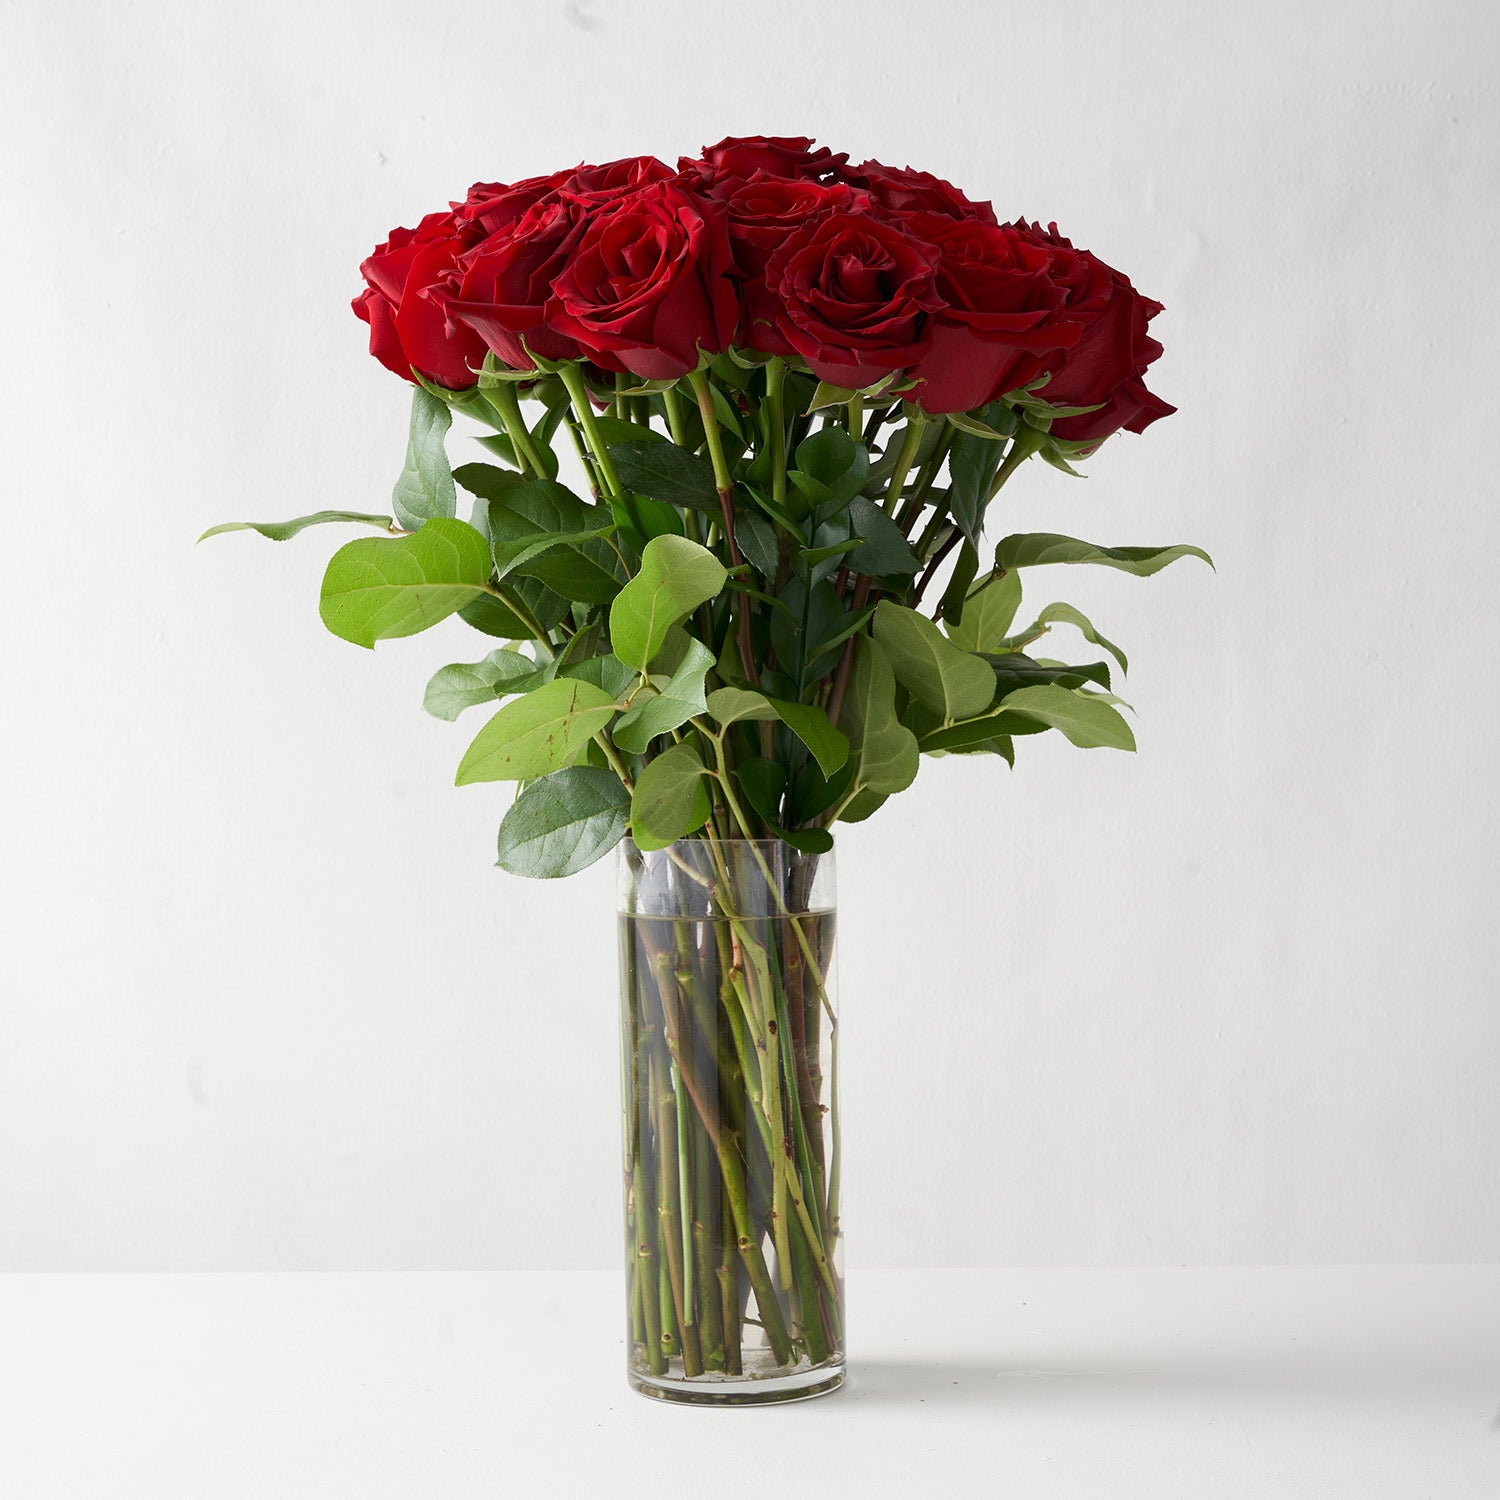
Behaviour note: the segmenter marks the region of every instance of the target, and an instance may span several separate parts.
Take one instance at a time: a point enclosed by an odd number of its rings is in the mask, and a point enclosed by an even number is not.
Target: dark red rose
[[[606,197],[621,196],[654,182],[669,180],[676,175],[665,163],[652,156],[621,159],[600,165],[581,165],[570,174],[559,190],[566,195],[585,197],[592,201],[603,201]]]
[[[779,300],[767,282],[764,270],[772,254],[790,235],[820,213],[853,211],[867,196],[846,184],[825,184],[809,179],[781,178],[758,172],[749,180],[725,179],[717,196],[727,211],[735,278],[740,282],[742,302],[739,341],[772,353],[788,353],[790,348],[776,331]]]
[[[557,333],[545,323],[554,283],[563,269],[571,241],[577,237],[585,213],[582,205],[573,200],[557,199],[535,203],[516,223],[489,236],[462,256],[455,285],[436,294],[454,324],[473,330],[504,366],[521,370],[533,368],[527,350],[549,360],[578,358],[578,343]]]
[[[973,202],[954,185],[929,173],[908,168],[896,168],[871,160],[842,173],[845,180],[868,191],[888,211],[899,214],[923,212],[939,214],[951,219],[974,220],[995,225],[997,219],[991,204]]]
[[[939,250],[936,287],[944,305],[933,315],[930,350],[911,371],[923,383],[908,397],[930,414],[971,411],[1036,378],[1046,369],[1045,356],[1077,343],[1082,329],[1060,316],[1066,294],[1051,280],[1052,252],[1011,228],[977,221],[957,221],[933,214],[910,215],[905,224]]]
[[[1080,327],[1079,339],[1059,360],[1045,362],[1051,377],[1036,393],[1040,399],[1057,406],[1100,406],[1100,410],[1052,422],[1051,433],[1063,439],[1098,443],[1122,428],[1139,434],[1152,422],[1177,410],[1147,390],[1142,379],[1148,366],[1163,353],[1161,344],[1148,335],[1147,325],[1163,306],[1135,291],[1127,277],[1059,235],[1055,223],[1044,230],[1023,220],[1010,227],[1034,244],[1045,248],[1053,256],[1049,276],[1065,295],[1061,318]]]
[[[415,229],[397,228],[360,266],[369,288],[353,301],[353,310],[371,329],[370,352],[391,371],[414,383],[413,366],[428,380],[452,389],[465,389],[475,384],[474,370],[483,359],[484,345],[468,328],[449,332],[443,307],[428,294],[454,271],[458,258],[468,246],[450,211],[427,215]]]
[[[766,281],[778,299],[779,332],[819,379],[853,390],[875,384],[891,371],[915,364],[929,348],[931,313],[942,304],[934,286],[938,252],[899,225],[861,211],[827,214],[790,235],[768,261]],[[765,347],[752,336],[751,347]]]
[[[847,153],[834,153],[823,147],[814,148],[814,139],[805,137],[756,137],[744,138],[727,137],[715,146],[704,147],[699,158],[679,158],[679,171],[685,178],[708,182],[729,178],[748,179],[758,172],[773,177],[827,180],[848,161]]]
[[[567,260],[556,280],[545,323],[556,333],[573,340],[601,367],[653,379],[674,379],[697,367],[700,352],[721,353],[733,336],[739,304],[729,273],[732,263],[725,216],[720,206],[692,196],[674,183],[657,181],[627,195],[591,205],[579,235],[570,244]]]

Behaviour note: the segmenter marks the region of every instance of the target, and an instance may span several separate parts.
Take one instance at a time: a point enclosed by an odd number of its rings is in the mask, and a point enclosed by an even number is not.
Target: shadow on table
[[[1281,1363],[1267,1360],[1239,1365],[1202,1359],[1026,1365],[971,1360],[926,1362],[852,1358],[844,1397],[865,1405],[905,1408],[920,1404],[1017,1411],[1036,1406],[1129,1400],[1175,1402],[1190,1399],[1209,1404],[1280,1400],[1363,1401],[1433,1396],[1460,1386],[1472,1389],[1477,1374],[1471,1367],[1439,1371],[1299,1363],[1294,1350]]]

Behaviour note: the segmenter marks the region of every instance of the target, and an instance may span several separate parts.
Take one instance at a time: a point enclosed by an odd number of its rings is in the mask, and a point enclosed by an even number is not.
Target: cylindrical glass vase
[[[807,855],[782,842],[688,838],[655,852],[620,846],[619,886],[629,1379],[638,1392],[661,1399],[698,1404],[759,1404],[803,1399],[833,1391],[843,1380],[844,1346],[837,1106],[837,1027],[832,980],[835,921],[833,854]]]

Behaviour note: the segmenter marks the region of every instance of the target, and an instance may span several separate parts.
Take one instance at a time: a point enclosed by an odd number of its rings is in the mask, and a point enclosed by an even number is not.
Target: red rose
[[[581,165],[568,175],[560,190],[563,194],[584,197],[592,201],[601,201],[607,197],[621,196],[654,182],[670,180],[676,175],[665,163],[651,156],[621,159],[600,165]]]
[[[457,223],[466,229],[474,229],[476,239],[500,231],[517,222],[534,205],[545,198],[555,199],[558,189],[573,176],[572,172],[565,171],[523,180],[515,184],[477,183],[472,186],[464,203],[452,205]]]
[[[528,179],[515,184],[483,183],[473,185],[464,203],[453,205],[460,226],[475,225],[484,234],[492,234],[515,224],[536,204],[555,202],[566,195],[596,201],[623,194],[654,181],[672,178],[672,169],[655,157],[643,156],[596,165],[584,163],[573,169]]]
[[[938,250],[937,289],[944,305],[933,315],[930,350],[911,371],[922,383],[909,398],[930,414],[971,411],[1036,378],[1046,368],[1042,356],[1077,343],[1082,329],[1058,316],[1066,294],[1050,279],[1053,253],[1013,229],[976,221],[956,221],[933,214],[912,215],[905,223]]]
[[[1051,433],[1063,439],[1098,443],[1122,428],[1139,434],[1152,422],[1177,410],[1147,390],[1141,377],[1163,351],[1160,343],[1148,336],[1147,325],[1163,306],[1135,291],[1127,277],[1059,235],[1055,223],[1046,230],[1020,220],[1011,228],[1034,244],[1045,248],[1052,255],[1051,279],[1065,293],[1061,318],[1080,327],[1080,337],[1059,361],[1047,361],[1052,376],[1037,392],[1038,398],[1057,406],[1100,406],[1100,410],[1052,422]]]
[[[454,325],[470,328],[507,368],[522,370],[533,367],[527,350],[551,360],[578,358],[578,343],[555,332],[545,321],[555,282],[565,262],[568,248],[583,218],[583,207],[574,200],[538,201],[512,226],[490,235],[461,258],[456,286],[438,295]]]
[[[729,179],[719,185],[724,191],[714,194],[725,206],[736,278],[741,284],[740,341],[769,353],[788,353],[790,348],[776,330],[779,300],[765,280],[766,263],[788,235],[817,215],[833,211],[849,211],[859,206],[866,196],[845,184],[825,184],[809,179],[781,178],[758,172],[749,180]]]
[[[369,288],[353,301],[354,312],[371,327],[370,351],[388,369],[414,383],[413,366],[428,379],[451,389],[465,389],[475,384],[474,370],[483,359],[484,343],[466,328],[449,333],[443,308],[428,293],[452,272],[467,243],[451,212],[428,214],[415,229],[397,228],[359,267]]]
[[[733,336],[739,304],[729,275],[731,259],[725,216],[718,206],[692,196],[673,183],[657,181],[627,195],[593,205],[554,285],[555,298],[545,321],[554,332],[576,341],[603,369],[630,372],[647,379],[674,379],[697,367],[700,352],[721,353]]]
[[[679,172],[686,178],[707,182],[728,178],[748,179],[759,172],[772,177],[823,179],[833,176],[848,160],[847,153],[834,153],[822,146],[814,150],[812,137],[757,137],[743,138],[728,137],[716,145],[703,148],[700,159],[679,158]]]
[[[993,224],[998,222],[991,204],[972,202],[954,185],[929,173],[907,168],[896,168],[871,160],[842,173],[845,180],[868,191],[888,211],[899,214],[923,212],[940,214],[950,219],[973,220]]]
[[[858,211],[825,215],[790,235],[772,256],[766,270],[767,282],[779,301],[778,320],[780,332],[818,378],[853,390],[874,384],[892,370],[911,365],[928,351],[930,313],[941,304],[934,285],[938,252],[897,225]]]

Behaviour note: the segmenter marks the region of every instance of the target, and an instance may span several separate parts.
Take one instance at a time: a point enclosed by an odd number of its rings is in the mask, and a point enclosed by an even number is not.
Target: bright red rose
[[[1054,255],[1014,229],[976,221],[955,221],[936,214],[912,215],[904,222],[939,251],[936,287],[944,305],[933,316],[930,350],[911,371],[923,383],[908,397],[930,414],[971,411],[1036,378],[1046,368],[1044,356],[1078,343],[1082,329],[1060,316],[1066,294],[1049,277]]]
[[[598,164],[581,164],[573,169],[528,179],[515,184],[483,183],[472,186],[464,203],[453,205],[459,225],[476,227],[484,234],[492,234],[517,223],[535,204],[555,202],[565,196],[580,197],[595,201],[625,194],[651,182],[670,179],[675,175],[666,164],[650,155]]]
[[[437,294],[453,325],[473,330],[504,366],[520,370],[533,368],[527,350],[549,360],[578,358],[578,343],[557,333],[545,323],[555,281],[565,264],[569,245],[577,236],[583,217],[583,206],[572,200],[555,199],[535,203],[513,226],[493,233],[461,258],[456,285]]]
[[[845,180],[868,191],[882,207],[893,213],[902,214],[923,212],[940,214],[947,218],[996,224],[997,219],[991,204],[973,202],[954,185],[929,173],[908,168],[896,168],[871,160],[841,173]]]
[[[827,214],[788,236],[767,264],[766,281],[779,300],[778,321],[781,334],[819,379],[854,390],[876,383],[892,370],[915,364],[929,348],[931,313],[942,304],[935,287],[937,251],[896,224],[861,211]]]
[[[697,367],[700,352],[721,353],[733,336],[739,304],[729,273],[732,263],[725,216],[720,206],[692,196],[673,183],[657,181],[627,195],[593,204],[554,284],[555,302],[548,308],[547,325],[556,333],[573,340],[601,367],[653,379],[674,379]]]
[[[465,328],[449,332],[443,307],[428,294],[452,273],[468,242],[451,212],[428,214],[415,229],[397,228],[359,267],[369,288],[353,301],[353,311],[371,327],[370,351],[386,367],[414,384],[413,367],[429,380],[454,390],[475,385],[474,370],[483,359],[484,345],[477,335]]]
[[[1079,340],[1056,361],[1045,362],[1052,376],[1037,392],[1038,398],[1057,406],[1100,406],[1100,410],[1052,422],[1051,433],[1060,438],[1098,443],[1122,428],[1139,434],[1152,422],[1177,410],[1147,390],[1142,379],[1147,367],[1163,353],[1161,344],[1148,335],[1147,325],[1163,306],[1135,291],[1127,277],[1059,235],[1055,223],[1044,232],[1039,225],[1019,221],[1010,228],[1053,256],[1049,276],[1065,295],[1061,318],[1080,327]]]
[[[555,199],[559,189],[575,174],[571,171],[563,171],[543,176],[533,177],[514,184],[492,183],[477,183],[472,186],[464,202],[452,204],[455,218],[460,226],[474,231],[474,239],[498,232],[516,223],[534,205],[544,199]]]
[[[699,158],[679,158],[679,171],[684,178],[707,182],[729,178],[748,179],[758,173],[780,178],[806,178],[822,180],[832,177],[848,160],[847,153],[834,153],[823,147],[814,148],[814,139],[805,137],[756,137],[743,138],[727,137],[715,146],[704,147]]]

